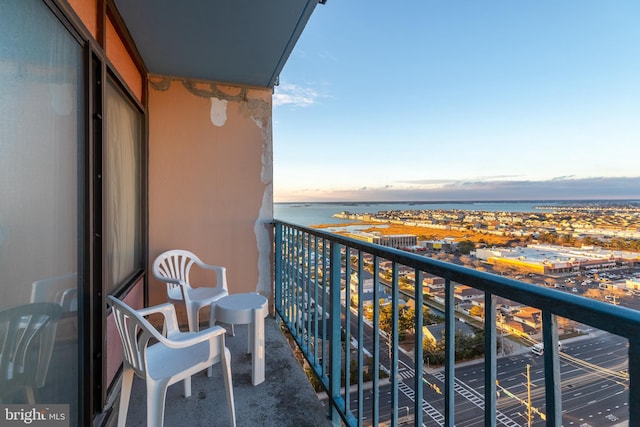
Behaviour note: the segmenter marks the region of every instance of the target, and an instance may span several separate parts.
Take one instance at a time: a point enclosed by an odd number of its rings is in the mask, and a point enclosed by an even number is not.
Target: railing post
[[[392,263],[392,316],[391,335],[387,337],[391,351],[390,358],[391,368],[390,366],[391,385],[391,425],[395,426],[398,425],[398,350],[399,321],[399,294],[398,271],[397,263]]]
[[[419,270],[415,270],[415,332],[414,369],[415,374],[414,377],[415,399],[414,404],[414,426],[422,426],[423,422],[423,411],[422,407],[423,395],[423,361],[424,357],[423,352],[423,309],[423,272]]]
[[[445,421],[447,426],[454,427],[455,409],[455,367],[455,318],[454,295],[454,284],[449,278],[445,278],[445,384],[444,391],[445,409]]]
[[[331,242],[330,255],[330,321],[331,325],[330,354],[329,367],[330,371],[329,384],[329,391],[333,401],[337,402],[341,399],[340,392],[340,377],[341,363],[340,350],[341,346],[340,291],[340,280],[341,272],[340,249],[341,245],[335,242]],[[334,425],[340,426],[340,418],[339,413],[335,405],[331,405],[331,420]]]
[[[629,396],[628,400],[629,404],[629,426],[635,426],[640,425],[640,336],[629,339],[628,365],[629,383]]]
[[[496,427],[496,413],[497,387],[496,385],[497,375],[496,370],[497,364],[496,347],[497,343],[496,336],[496,300],[495,296],[486,291],[484,296],[485,314],[484,330],[485,356],[485,392],[484,425],[488,427]]]
[[[379,348],[380,341],[379,324],[380,320],[379,289],[380,284],[379,275],[379,260],[377,256],[373,256],[373,285],[374,283],[373,292],[373,363],[374,368],[373,387],[373,397],[372,395],[373,404],[372,413],[373,411],[372,422],[373,427],[379,425],[379,407],[380,403],[379,384],[380,361]]]
[[[358,387],[357,420],[358,426],[361,426],[364,415],[364,400],[363,383],[364,361],[364,315],[363,292],[364,282],[363,278],[364,264],[362,251],[358,250],[358,329],[357,333],[358,337],[358,368],[359,372],[358,379]]]
[[[545,387],[546,423],[549,426],[562,425],[562,410],[560,364],[558,342],[557,316],[552,314],[546,310],[542,310],[543,343],[544,347],[543,357],[544,361]]]

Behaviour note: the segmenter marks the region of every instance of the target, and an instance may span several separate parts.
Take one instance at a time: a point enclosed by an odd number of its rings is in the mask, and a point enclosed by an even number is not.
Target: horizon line
[[[574,203],[581,202],[640,202],[640,198],[590,198],[568,199],[545,198],[541,199],[480,199],[458,200],[406,200],[402,201],[396,200],[371,200],[367,201],[351,200],[319,201],[308,200],[288,201],[273,201],[274,204],[289,204],[293,203],[320,204],[342,204],[346,203],[351,204],[403,204],[407,203],[424,204],[442,204],[447,203],[454,204],[477,203],[529,203],[552,202],[570,202]]]

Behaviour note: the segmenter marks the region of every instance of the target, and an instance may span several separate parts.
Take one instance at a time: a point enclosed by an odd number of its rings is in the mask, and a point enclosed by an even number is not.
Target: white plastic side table
[[[216,321],[227,324],[236,325],[248,325],[248,353],[252,353],[252,384],[257,385],[265,381],[265,352],[264,319],[268,314],[268,301],[266,297],[256,293],[245,293],[243,294],[234,294],[226,296],[214,302],[211,307],[210,325],[214,325]]]

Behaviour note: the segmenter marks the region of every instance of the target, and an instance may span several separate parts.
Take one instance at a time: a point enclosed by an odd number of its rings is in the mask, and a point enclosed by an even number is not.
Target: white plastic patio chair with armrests
[[[36,378],[36,385],[39,389],[45,385],[47,375],[50,362],[57,337],[58,324],[70,326],[72,330],[73,336],[77,335],[77,320],[78,280],[77,273],[71,273],[60,276],[39,280],[32,283],[31,297],[30,299],[31,303],[48,302],[58,303],[62,309],[62,313],[58,322],[50,322],[45,333],[43,333],[42,344]]]
[[[210,367],[217,362],[221,363],[231,425],[236,425],[229,350],[225,346],[225,329],[218,326],[199,332],[183,332],[179,330],[174,305],[167,303],[139,310],[135,310],[113,296],[108,296],[123,349],[123,367],[119,413],[118,418],[118,427],[125,427],[134,373],[145,380],[147,393],[147,427],[159,427],[163,425],[167,387],[184,379],[185,398],[191,396],[191,376]],[[158,312],[164,316],[165,336],[155,329],[145,317]]]
[[[40,387],[38,374],[42,368],[41,361],[45,360],[48,365],[50,361],[50,354],[47,346],[48,334],[53,333],[48,327],[58,321],[62,310],[58,304],[52,303],[33,303],[10,308],[0,311],[0,402],[4,401],[6,396],[12,398],[11,394],[20,388],[24,390],[26,402],[30,404],[37,404],[34,388]],[[47,352],[49,357],[43,358],[42,352]],[[10,399],[7,403],[14,403]],[[45,367],[45,371],[49,368]]]
[[[186,310],[189,328],[191,332],[199,331],[199,313],[200,309],[213,303],[223,297],[229,295],[228,290],[225,267],[206,264],[193,253],[186,250],[175,249],[167,251],[159,255],[154,261],[152,270],[156,279],[166,283],[168,301],[175,303],[184,303]],[[194,264],[203,269],[215,271],[216,275],[216,286],[201,286],[195,287],[190,284],[189,273]],[[234,333],[232,324],[232,335]]]

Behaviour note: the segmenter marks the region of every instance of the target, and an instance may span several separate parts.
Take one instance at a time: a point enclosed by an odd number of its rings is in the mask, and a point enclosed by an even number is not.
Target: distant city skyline
[[[273,131],[274,147],[274,201],[529,200],[640,199],[640,25],[640,2],[629,0],[610,2],[579,0],[521,2],[499,1],[484,3],[467,0],[440,2],[411,0],[400,3],[361,0],[331,1],[318,6],[285,67],[274,93]]]

